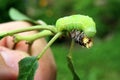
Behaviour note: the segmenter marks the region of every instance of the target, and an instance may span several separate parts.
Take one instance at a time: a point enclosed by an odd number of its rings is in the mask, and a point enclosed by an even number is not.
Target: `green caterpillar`
[[[91,17],[83,15],[71,15],[73,16],[69,16],[58,19],[56,23],[56,27],[59,33],[60,32],[66,31],[70,33],[71,37],[75,42],[80,44],[80,45],[85,47],[90,48],[93,44],[91,37],[93,37],[96,33],[96,27],[95,23]]]
[[[95,23],[91,17],[83,15],[81,15],[77,14],[79,15],[74,15],[65,17],[58,19],[56,23],[56,27],[58,30],[59,31],[67,31],[65,30],[69,31],[76,30],[83,31],[86,36],[89,37],[93,37],[95,35],[96,31]]]

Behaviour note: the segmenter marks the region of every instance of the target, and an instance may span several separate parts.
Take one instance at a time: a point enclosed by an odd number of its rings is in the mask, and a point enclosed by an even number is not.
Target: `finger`
[[[26,54],[26,53],[18,51],[14,51],[3,47],[0,47],[0,80],[17,80],[18,72],[18,62],[23,58],[29,55]]]
[[[0,56],[0,80],[17,80],[17,76],[15,71],[11,70],[5,63],[1,55]]]
[[[2,57],[4,61],[3,62],[14,71],[17,72],[16,74],[18,74],[18,66],[18,62],[25,57],[28,56],[25,52],[19,51],[15,51],[8,49],[4,47],[0,47],[0,54]]]
[[[32,25],[24,21],[12,21],[14,22],[9,22],[1,24],[0,25],[0,32],[2,32],[14,30],[26,27],[27,27]]]
[[[29,48],[29,45],[25,42],[27,41],[22,41],[18,42],[15,46],[15,50],[24,51],[24,52],[28,52]]]
[[[8,36],[6,37],[1,40],[0,41],[0,46],[3,46],[7,48],[12,49],[14,46],[13,37]]]
[[[1,66],[0,69],[0,80],[17,80],[17,75],[16,75],[15,71],[11,70],[9,67],[5,66]]]
[[[26,52],[28,52],[28,48],[30,48],[28,46],[30,45],[26,44],[26,41],[21,41],[15,44],[13,38],[14,37],[8,36],[6,37],[1,40],[0,41],[0,46],[3,46],[10,49],[14,49]]]
[[[0,80],[16,80],[17,78],[16,72],[10,69],[11,68],[7,66],[4,61],[3,57],[0,55]]]

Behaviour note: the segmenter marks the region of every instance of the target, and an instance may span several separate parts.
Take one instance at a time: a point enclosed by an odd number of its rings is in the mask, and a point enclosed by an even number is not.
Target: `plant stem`
[[[72,59],[72,52],[74,45],[74,40],[72,40],[71,43],[68,55],[68,57],[71,57]]]
[[[29,36],[22,36],[17,34],[13,36],[15,37],[14,42],[16,43],[22,40],[24,40],[28,42],[29,43],[31,43],[35,40],[39,38],[51,35],[52,35],[54,34],[50,31],[48,30],[44,30],[40,32]]]
[[[55,27],[54,26],[46,25],[48,26],[38,25],[36,26],[34,26],[20,29],[7,32],[4,32],[0,33],[0,38],[2,38],[9,35],[10,36],[14,35],[14,34],[28,31],[37,30],[44,30],[42,29],[47,30],[49,30],[53,32],[53,33],[57,33],[57,31]]]
[[[63,34],[62,32],[58,32],[48,43],[42,51],[42,52],[39,53],[37,57],[38,60],[42,57],[46,50],[52,45],[55,40]]]
[[[69,52],[67,56],[68,67],[70,70],[73,76],[73,80],[80,80],[80,79],[75,70],[72,59],[72,51],[74,44],[74,40],[72,40]]]

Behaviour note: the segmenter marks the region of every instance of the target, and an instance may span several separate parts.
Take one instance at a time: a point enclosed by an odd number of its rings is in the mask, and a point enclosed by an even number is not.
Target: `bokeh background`
[[[77,72],[80,76],[82,80],[120,80],[120,0],[0,0],[0,23],[8,22],[11,21],[10,16],[9,18],[8,12],[11,7],[13,7],[17,9],[28,16],[36,20],[40,19],[44,21],[48,24],[54,25],[57,19],[64,16],[75,14],[82,14],[91,16],[95,20],[97,28],[97,33],[94,39],[94,45],[93,47],[89,49],[83,48],[80,46],[76,44],[74,49],[73,52],[73,59],[75,67]],[[56,43],[51,46],[56,62],[58,71],[57,80],[72,80],[72,76],[68,68],[67,67],[67,63],[66,56],[69,50],[70,43],[70,39],[60,39],[56,41]],[[46,39],[49,41],[50,37]]]

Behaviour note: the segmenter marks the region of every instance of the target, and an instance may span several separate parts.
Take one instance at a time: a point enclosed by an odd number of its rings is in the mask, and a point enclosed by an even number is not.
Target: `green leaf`
[[[35,21],[25,15],[14,8],[11,8],[9,11],[9,15],[12,20],[25,20],[28,21],[33,22]]]
[[[19,62],[19,73],[18,80],[34,80],[34,76],[37,68],[38,68],[38,61],[36,57],[32,56],[31,57],[27,57],[23,59]]]

